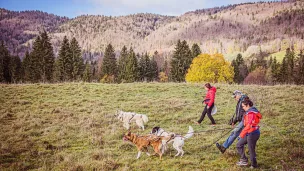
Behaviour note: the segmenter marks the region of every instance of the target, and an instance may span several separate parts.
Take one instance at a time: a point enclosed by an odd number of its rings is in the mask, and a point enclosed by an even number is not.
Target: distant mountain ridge
[[[271,54],[292,47],[298,50],[303,49],[304,45],[303,35],[304,33],[304,2],[298,1],[289,1],[287,2],[270,2],[248,3],[191,11],[179,16],[166,16],[155,14],[144,13],[115,17],[111,17],[99,15],[84,15],[71,19],[37,11],[19,12],[20,13],[1,9],[0,21],[1,31],[5,33],[0,38],[5,41],[11,52],[22,54],[28,45],[31,46],[31,39],[37,35],[38,31],[44,28],[50,33],[56,54],[58,52],[61,41],[65,35],[70,39],[75,36],[84,52],[91,53],[95,56],[101,56],[107,44],[111,43],[118,53],[124,45],[128,47],[132,46],[135,51],[139,53],[147,52],[151,54],[156,50],[165,58],[169,58],[178,39],[186,40],[189,44],[198,43],[203,52],[208,53],[223,53],[227,59],[235,58],[237,53],[242,53],[244,57],[249,57],[261,51]],[[10,13],[14,15],[4,15]],[[29,22],[34,23],[29,26]]]

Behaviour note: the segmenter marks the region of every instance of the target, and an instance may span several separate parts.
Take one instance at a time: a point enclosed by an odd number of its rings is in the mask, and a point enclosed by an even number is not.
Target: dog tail
[[[148,122],[148,117],[146,115],[142,115],[142,120],[143,118],[144,123]]]
[[[183,137],[186,139],[191,138],[193,136],[194,132],[193,128],[190,126],[189,127],[188,133]]]

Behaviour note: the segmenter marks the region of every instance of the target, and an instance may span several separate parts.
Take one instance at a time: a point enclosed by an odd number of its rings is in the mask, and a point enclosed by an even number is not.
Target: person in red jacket
[[[206,83],[208,84],[205,84],[205,89],[207,92],[207,93],[203,102],[205,103],[203,104],[207,104],[206,105],[199,120],[195,123],[200,124],[202,122],[207,112],[207,115],[211,121],[212,125],[215,125],[216,124],[213,117],[212,118],[211,112],[214,106],[215,97],[216,89],[215,87],[210,85],[210,83]]]
[[[248,158],[246,157],[244,148],[245,144],[248,144],[248,147],[250,155],[251,164],[251,168],[256,168],[257,166],[256,154],[255,150],[256,144],[260,136],[259,125],[260,120],[262,117],[259,111],[254,107],[253,108],[253,103],[250,99],[246,99],[242,102],[242,106],[246,113],[243,118],[244,128],[240,134],[238,143],[237,144],[237,149],[240,156],[241,157],[239,162],[236,164],[240,166],[244,166],[248,165]]]

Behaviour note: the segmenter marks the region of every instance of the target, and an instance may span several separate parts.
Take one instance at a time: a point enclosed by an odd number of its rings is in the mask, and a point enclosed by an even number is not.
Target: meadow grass
[[[218,138],[228,130],[198,133],[186,141],[184,148],[185,153],[183,157],[174,157],[176,151],[171,147],[165,154],[161,162],[157,156],[149,156],[142,154],[141,159],[135,160],[137,152],[135,146],[122,141],[122,136],[126,131],[114,116],[117,109],[146,114],[149,118],[145,131],[140,130],[133,122],[131,131],[141,135],[148,134],[154,126],[159,126],[169,131],[184,134],[188,131],[188,126],[192,125],[195,131],[203,131],[230,128],[227,124],[235,109],[236,102],[231,96],[232,92],[237,89],[247,93],[253,100],[263,116],[261,123],[261,136],[257,146],[257,157],[260,170],[302,170],[304,166],[304,129],[303,125],[304,117],[304,87],[291,85],[269,86],[254,86],[215,84],[217,88],[216,103],[219,112],[214,116],[217,126],[211,126],[207,116],[201,125],[194,125],[193,121],[198,119],[204,107],[201,103],[205,92],[201,84],[171,83],[140,83],[118,84],[78,83],[64,83],[62,84],[46,84],[0,85],[0,170],[247,170],[247,167],[238,168],[235,164],[239,158],[235,147],[236,141],[224,155],[220,153],[213,143]],[[222,143],[226,139],[227,135],[218,142]]]

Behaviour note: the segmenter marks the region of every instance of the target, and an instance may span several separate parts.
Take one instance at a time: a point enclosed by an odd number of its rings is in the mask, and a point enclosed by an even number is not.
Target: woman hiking
[[[249,149],[251,164],[251,168],[257,168],[256,152],[255,151],[256,144],[260,136],[259,125],[260,120],[262,117],[260,113],[257,109],[257,108],[253,107],[253,102],[249,99],[245,99],[242,103],[242,107],[246,112],[243,118],[244,128],[240,134],[240,138],[237,144],[237,150],[240,156],[241,157],[239,162],[236,164],[240,166],[244,166],[248,165],[248,158],[246,157],[244,148],[245,144],[248,144],[248,149]]]
[[[205,115],[207,114],[207,115],[211,121],[211,124],[214,125],[216,124],[213,117],[212,118],[211,112],[214,106],[215,97],[216,89],[215,87],[210,85],[210,83],[206,83],[204,87],[207,92],[204,100],[203,103],[206,104],[206,105],[199,120],[195,123],[197,124],[201,124],[201,123],[204,119]]]

